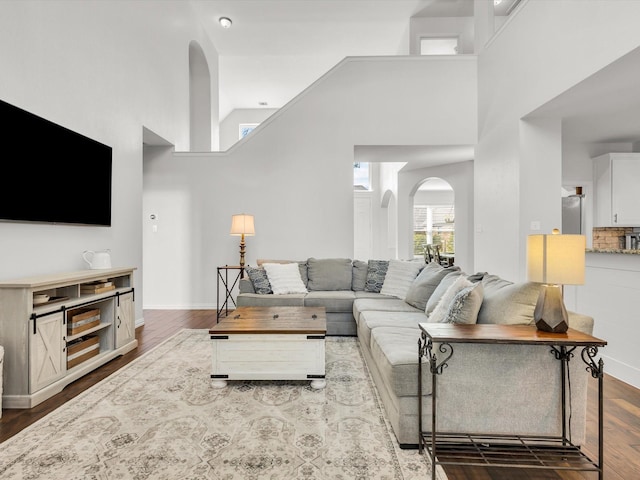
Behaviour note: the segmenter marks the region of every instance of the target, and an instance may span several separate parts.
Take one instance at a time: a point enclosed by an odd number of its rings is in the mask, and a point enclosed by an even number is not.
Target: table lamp
[[[586,239],[584,235],[566,234],[560,234],[558,229],[554,229],[552,234],[529,235],[527,247],[527,264],[529,281],[542,283],[539,295],[534,312],[534,321],[539,330],[555,333],[562,333],[568,330],[568,315],[563,300],[562,285],[577,285],[584,284]]]
[[[253,215],[243,214],[237,214],[232,216],[232,221],[230,235],[235,236],[241,236],[240,247],[240,267],[244,269],[245,261],[245,235],[250,236],[255,236],[254,218]]]

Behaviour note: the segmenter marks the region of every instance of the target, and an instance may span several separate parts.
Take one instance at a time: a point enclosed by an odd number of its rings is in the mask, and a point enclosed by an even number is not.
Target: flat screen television
[[[0,221],[52,223],[111,226],[112,176],[112,148],[1,100],[0,101]]]

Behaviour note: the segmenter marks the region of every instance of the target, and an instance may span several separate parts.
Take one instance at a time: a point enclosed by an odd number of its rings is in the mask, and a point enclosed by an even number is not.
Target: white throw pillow
[[[450,285],[444,293],[431,313],[428,317],[428,322],[433,323],[443,323],[448,321],[446,319],[449,308],[457,294],[468,287],[473,286],[473,283],[468,280],[464,275],[461,275]]]
[[[380,293],[386,295],[394,296],[404,300],[413,282],[425,265],[421,262],[394,260],[389,260],[389,264]]]
[[[307,290],[302,280],[298,263],[288,263],[282,264],[270,263],[266,263],[261,266],[265,269],[273,294],[307,293]]]

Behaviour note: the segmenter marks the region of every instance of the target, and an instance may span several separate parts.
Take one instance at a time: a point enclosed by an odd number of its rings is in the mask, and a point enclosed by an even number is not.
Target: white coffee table
[[[213,348],[212,365],[212,386],[219,388],[226,387],[229,380],[311,380],[311,387],[317,389],[325,388],[325,353],[326,313],[324,307],[239,307],[209,330]]]

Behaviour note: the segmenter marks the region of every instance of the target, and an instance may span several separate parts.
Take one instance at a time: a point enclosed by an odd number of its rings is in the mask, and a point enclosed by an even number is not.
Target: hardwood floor
[[[0,421],[0,442],[4,441],[51,412],[86,389],[154,347],[176,332],[184,328],[208,328],[215,323],[215,310],[192,310],[188,311],[146,310],[144,314],[146,324],[135,331],[139,344],[137,349],[108,363],[66,387],[63,391],[32,409],[4,409]],[[612,377],[605,375],[604,386],[604,398],[605,462],[604,477],[608,480],[627,480],[640,479],[640,391]],[[450,466],[445,469],[449,480],[589,480],[599,478],[595,472],[565,472],[528,469],[522,470],[502,468],[454,467]],[[592,458],[597,458],[597,382],[593,379],[589,385],[587,439],[584,451]]]

